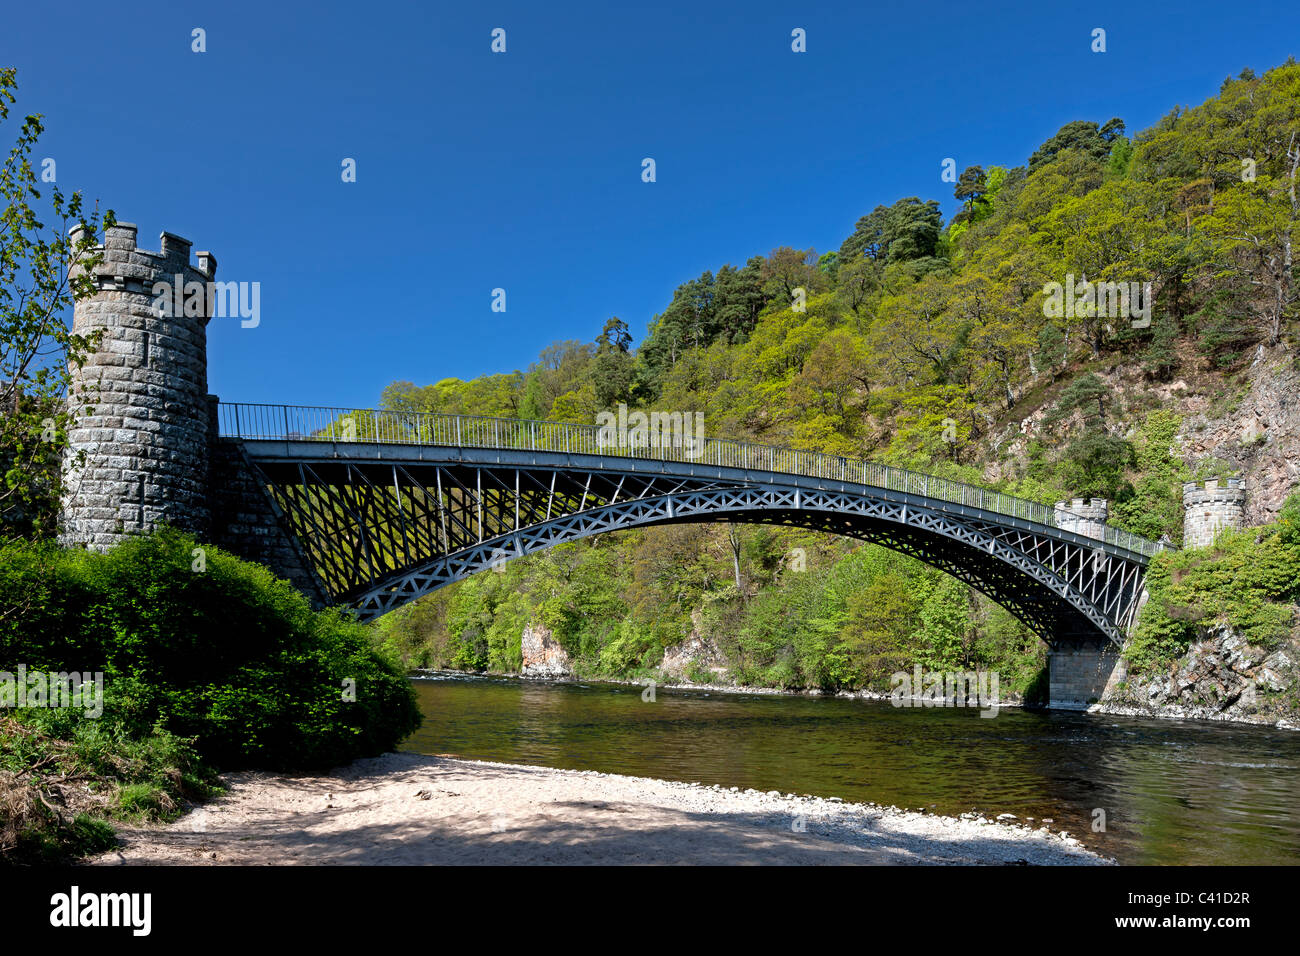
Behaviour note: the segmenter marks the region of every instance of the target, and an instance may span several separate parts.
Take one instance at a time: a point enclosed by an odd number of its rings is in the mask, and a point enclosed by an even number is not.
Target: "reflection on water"
[[[401,748],[409,751],[772,790],[833,796],[953,814],[974,809],[1051,820],[1095,849],[1126,863],[1300,863],[1300,733],[1231,725],[1003,710],[991,720],[972,709],[895,708],[884,702],[658,689],[655,702],[643,702],[640,687],[456,676],[414,680],[425,721]],[[1105,810],[1106,833],[1091,832],[1094,808]]]

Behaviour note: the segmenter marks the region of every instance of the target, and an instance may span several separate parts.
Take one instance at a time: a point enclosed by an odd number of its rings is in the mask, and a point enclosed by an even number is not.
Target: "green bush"
[[[692,660],[687,665],[685,676],[688,681],[699,684],[712,684],[720,682],[720,677],[707,666],[700,662]]]
[[[65,863],[71,857],[103,852],[116,845],[117,840],[111,825],[88,814],[78,814],[65,825],[43,824],[30,826],[19,833],[12,848],[0,848],[0,860],[31,865],[51,865]]]
[[[179,738],[193,738],[198,754],[222,768],[323,768],[389,750],[419,724],[419,713],[412,692],[399,668],[375,649],[364,626],[335,611],[313,611],[303,596],[263,568],[196,542],[175,531],[167,530],[130,540],[104,555],[17,542],[0,547],[0,669],[11,670],[22,662],[28,669],[102,671],[114,705],[113,716],[139,737],[157,726]]]
[[[1276,646],[1293,628],[1300,599],[1300,495],[1291,496],[1274,522],[1260,527],[1221,533],[1210,548],[1159,553],[1151,563],[1145,583],[1151,598],[1144,608],[1126,655],[1135,673],[1164,667],[1183,654],[1206,625],[1229,624],[1249,642],[1268,648]]]

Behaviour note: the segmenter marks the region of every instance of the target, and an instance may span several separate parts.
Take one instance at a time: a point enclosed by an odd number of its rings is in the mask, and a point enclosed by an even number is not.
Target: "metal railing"
[[[727,439],[693,438],[686,415],[685,427],[669,428],[670,440],[663,439],[663,430],[645,429],[646,441],[619,445],[599,426],[532,420],[350,408],[218,403],[220,436],[252,440],[318,441],[451,446],[644,458],[764,471],[842,481],[914,494],[1061,528],[1060,516],[1072,524],[1096,527],[1091,519],[1051,506],[956,481],[858,459]],[[1102,540],[1117,547],[1150,556],[1166,546],[1109,525],[1102,525]]]

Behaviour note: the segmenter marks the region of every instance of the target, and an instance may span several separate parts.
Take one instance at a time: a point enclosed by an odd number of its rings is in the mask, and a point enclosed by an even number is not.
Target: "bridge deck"
[[[1062,509],[960,482],[859,459],[727,439],[682,437],[682,428],[644,430],[645,440],[629,447],[610,440],[612,435],[597,426],[553,422],[471,416],[328,407],[219,404],[220,436],[255,442],[330,443],[336,446],[329,456],[338,457],[337,446],[419,446],[484,451],[539,453],[609,459],[610,467],[626,467],[636,461],[669,463],[692,470],[724,471],[735,477],[763,473],[852,484],[897,492],[1055,528],[1067,517],[1083,520]],[[1112,549],[1149,557],[1166,546],[1110,525],[1101,525],[1102,541]],[[541,464],[535,456],[528,463]]]

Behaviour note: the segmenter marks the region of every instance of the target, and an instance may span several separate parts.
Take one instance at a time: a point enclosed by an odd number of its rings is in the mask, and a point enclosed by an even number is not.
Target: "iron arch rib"
[[[354,607],[361,619],[372,619],[426,593],[510,559],[595,534],[641,526],[686,522],[731,521],[798,526],[872,541],[919,558],[971,584],[1009,609],[1049,642],[1101,634],[1117,642],[1123,639],[1121,623],[1139,588],[1146,557],[1056,528],[901,492],[839,482],[790,481],[787,476],[748,473],[740,476],[667,468],[643,472],[626,467],[576,467],[576,463],[489,462],[441,459],[428,461],[262,455],[253,458],[274,501],[334,603]]]

